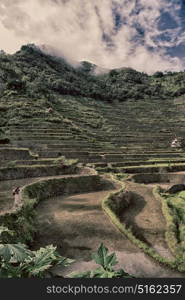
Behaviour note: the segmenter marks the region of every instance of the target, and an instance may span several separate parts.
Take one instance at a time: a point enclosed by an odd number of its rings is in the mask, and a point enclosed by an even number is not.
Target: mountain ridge
[[[153,75],[149,75],[142,73],[130,68],[124,68],[114,69],[102,74],[101,69],[99,74],[94,74],[95,70],[99,67],[89,62],[82,61],[78,66],[74,67],[63,58],[46,53],[34,45],[30,44],[21,47],[19,51],[12,55],[0,52],[0,93],[1,97],[12,94],[21,94],[33,98],[39,96],[48,97],[52,97],[52,94],[67,95],[86,97],[108,102],[144,99],[152,98],[153,99],[168,99],[184,95],[185,93],[185,72],[169,72],[165,74],[161,72],[157,72]]]

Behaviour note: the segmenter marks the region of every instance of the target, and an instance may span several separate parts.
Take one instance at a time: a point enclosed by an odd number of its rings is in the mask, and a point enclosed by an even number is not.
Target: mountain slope
[[[0,93],[3,97],[12,95],[24,95],[33,98],[40,96],[49,99],[55,95],[67,95],[87,97],[105,101],[113,102],[114,100],[123,101],[130,99],[145,99],[152,98],[156,99],[177,97],[185,93],[185,72],[175,73],[169,73],[165,74],[158,72],[152,76],[138,72],[132,69],[126,68],[112,70],[106,74],[98,75],[94,75],[94,71],[99,67],[87,62],[82,62],[80,67],[74,67],[61,58],[44,53],[40,49],[33,45],[22,46],[21,50],[12,55],[8,55],[2,52],[0,54]]]

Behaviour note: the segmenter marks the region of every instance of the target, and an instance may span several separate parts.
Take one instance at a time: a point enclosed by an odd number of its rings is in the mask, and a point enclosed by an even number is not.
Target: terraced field
[[[165,239],[166,222],[162,214],[161,205],[152,194],[152,186],[158,183],[167,186],[177,183],[183,183],[185,178],[185,151],[171,148],[170,144],[175,135],[185,137],[185,130],[184,108],[183,104],[177,104],[172,100],[154,100],[108,104],[84,98],[74,98],[66,96],[51,103],[41,100],[35,102],[25,99],[6,99],[1,101],[0,114],[4,121],[1,127],[0,152],[0,203],[1,215],[6,215],[11,212],[14,202],[11,190],[17,186],[21,187],[36,183],[41,180],[63,178],[67,183],[70,176],[83,180],[95,180],[96,174],[103,176],[113,174],[118,181],[114,186],[108,188],[100,187],[97,182],[94,190],[90,186],[85,190],[74,189],[71,196],[70,183],[64,195],[49,192],[44,201],[35,208],[38,214],[36,220],[37,233],[32,246],[34,248],[51,243],[57,244],[60,252],[81,261],[82,265],[90,259],[90,255],[102,241],[113,251],[117,253],[121,260],[120,265],[133,274],[146,277],[155,276],[184,277],[184,273],[179,273],[159,264],[141,251],[113,226],[109,217],[103,213],[100,202],[112,192],[117,192],[121,184],[125,183],[127,190],[133,193],[133,198],[130,206],[123,211],[119,216],[121,222],[132,229],[136,237],[163,257],[173,261],[174,257],[168,248]],[[54,111],[49,114],[45,111],[50,105]],[[127,265],[124,260],[126,255],[131,258]],[[137,260],[142,257],[143,261],[138,264]]]

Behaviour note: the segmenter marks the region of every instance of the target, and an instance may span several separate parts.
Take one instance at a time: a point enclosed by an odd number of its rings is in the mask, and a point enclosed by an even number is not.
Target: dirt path
[[[25,179],[12,180],[2,181],[0,183],[0,214],[2,214],[9,211],[13,208],[14,204],[14,197],[12,193],[12,190],[17,187],[21,187],[25,185],[30,183],[35,182],[39,179],[37,178],[27,178]]]
[[[30,178],[11,180],[1,181],[0,184],[0,214],[3,214],[7,212],[11,211],[14,205],[14,197],[12,193],[12,190],[17,187],[22,187],[25,185],[29,184],[42,180],[53,178],[75,177],[80,175],[79,174],[71,175],[73,174],[69,175],[61,175],[53,177],[53,176],[44,177],[34,178]]]
[[[136,236],[154,248],[162,255],[168,258],[173,258],[171,253],[165,240],[166,221],[162,214],[161,205],[160,201],[156,200],[152,193],[153,185],[145,185],[129,182],[127,184],[127,189],[134,192],[134,198],[130,207],[126,210],[124,212],[121,217],[121,220],[129,226],[131,226]]]
[[[42,246],[53,244],[58,246],[58,250],[62,255],[76,259],[77,263],[66,269],[57,269],[58,274],[66,275],[72,271],[80,270],[82,271],[96,267],[94,263],[90,262],[92,253],[98,248],[102,241],[110,251],[114,251],[118,255],[119,261],[119,266],[125,269],[126,271],[139,277],[183,277],[183,275],[177,272],[174,272],[161,266],[144,254],[136,247],[113,226],[108,218],[102,210],[101,205],[102,200],[111,191],[102,191],[100,192],[86,193],[63,197],[58,197],[45,200],[40,203],[37,208],[37,213],[36,224],[39,231],[36,239],[33,245],[33,249],[37,249]]]

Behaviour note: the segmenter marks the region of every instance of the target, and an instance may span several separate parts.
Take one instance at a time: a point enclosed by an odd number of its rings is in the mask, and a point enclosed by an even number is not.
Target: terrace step
[[[12,164],[19,165],[30,165],[34,166],[39,165],[52,165],[54,164],[54,160],[52,159],[40,159],[36,160],[17,160],[12,162]],[[11,166],[11,163],[9,163],[9,166]]]
[[[136,166],[131,166],[119,168],[112,168],[111,171],[114,173],[124,173],[128,174],[149,173],[157,173],[172,172],[185,171],[185,163],[177,163],[171,166],[168,166],[168,164],[163,164],[152,166],[154,165],[148,165],[144,166],[140,165]],[[108,168],[97,168],[97,170],[101,173],[107,173],[105,172],[110,171],[110,169],[108,170]]]
[[[185,158],[184,160],[174,159],[172,160],[164,160],[144,161],[140,160],[134,161],[116,162],[118,163],[113,162],[111,163],[95,163],[92,165],[96,168],[100,167],[109,167],[111,169],[124,167],[128,166],[153,165],[166,164],[168,166],[172,166],[173,164],[180,163],[185,163]]]
[[[14,160],[18,159],[27,160],[35,158],[36,160],[37,156],[32,155],[29,150],[30,149],[13,148],[3,147],[5,148],[0,148],[0,160]]]
[[[35,178],[50,176],[57,176],[62,175],[73,174],[77,173],[78,169],[74,167],[66,166],[46,165],[19,165],[21,166],[11,167],[6,167],[0,168],[0,181],[11,180],[26,178],[32,178],[37,177]]]
[[[16,135],[16,139],[19,140],[19,139],[23,139],[25,138],[27,140],[44,140],[55,139],[59,140],[57,139],[63,140],[61,139],[67,140],[74,139],[72,138],[78,139],[82,139],[80,138],[82,137],[78,136],[73,137],[73,135],[66,135],[46,134],[42,135],[44,134],[38,134],[32,135],[27,134],[23,135],[19,135],[21,136]],[[10,140],[11,138],[14,135],[9,135]]]

